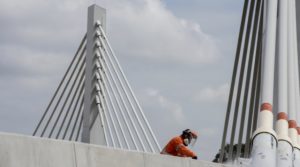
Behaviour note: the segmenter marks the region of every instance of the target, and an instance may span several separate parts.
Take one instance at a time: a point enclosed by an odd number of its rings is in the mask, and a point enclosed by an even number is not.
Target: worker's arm
[[[176,149],[179,154],[183,156],[195,158],[198,156],[192,151],[188,148],[182,144],[178,144]]]

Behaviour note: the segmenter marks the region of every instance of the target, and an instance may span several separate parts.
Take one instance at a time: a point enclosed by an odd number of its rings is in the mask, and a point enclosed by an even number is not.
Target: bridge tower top
[[[156,138],[128,81],[112,48],[106,35],[106,10],[96,5],[93,5],[88,8],[87,32],[82,41],[72,61],[46,109],[33,134],[42,137],[46,135],[50,138],[73,140],[102,145],[117,148],[149,152],[158,152],[161,150]]]
[[[96,108],[94,105],[93,100],[93,89],[95,86],[95,80],[93,80],[94,75],[95,71],[94,67],[95,63],[94,61],[96,56],[95,53],[96,49],[95,44],[96,44],[95,35],[97,29],[96,24],[97,21],[100,21],[102,25],[103,29],[105,29],[106,21],[106,10],[98,5],[95,4],[88,7],[87,26],[87,33],[86,56],[86,65],[85,74],[86,78],[85,85],[84,100],[84,104],[86,107],[84,109],[83,118],[83,122],[82,141],[88,143],[90,143],[90,136],[91,136],[90,132],[90,128],[91,120],[94,118],[91,118],[91,113],[93,113]],[[99,144],[106,145],[104,137],[104,131],[103,126],[99,126],[100,128],[99,130],[102,137],[99,137]]]

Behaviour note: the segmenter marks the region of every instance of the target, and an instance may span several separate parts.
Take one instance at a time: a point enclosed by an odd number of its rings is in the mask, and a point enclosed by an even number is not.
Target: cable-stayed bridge
[[[148,152],[159,152],[161,149],[147,120],[138,101],[133,92],[116,57],[107,37],[105,32],[106,12],[104,8],[94,5],[88,8],[88,21],[87,32],[84,36],[75,55],[68,68],[36,128],[33,135],[36,136],[59,139],[81,141],[86,143],[90,143],[104,145],[109,147]]]
[[[269,166],[274,167],[299,166],[300,145],[299,120],[300,99],[298,46],[297,33],[297,13],[300,9],[295,0],[245,0],[242,17],[228,103],[221,148],[217,160],[220,164],[192,160],[157,154],[161,149],[136,97],[130,86],[105,33],[106,15],[106,10],[94,4],[88,8],[88,17],[87,32],[84,36],[75,55],[37,126],[33,133],[34,137],[30,137],[6,134],[0,134],[0,156],[0,165],[8,167],[13,166],[64,166],[68,167],[105,165],[106,166],[160,166],[169,167],[218,166],[226,166],[221,163],[232,165],[252,167]],[[278,118],[273,120],[275,113]]]
[[[30,137],[0,133],[0,146],[4,152],[0,152],[1,157],[0,162],[0,166],[12,167],[25,166],[56,166],[72,167],[85,166],[126,166],[130,167],[147,166],[152,166],[177,167],[186,166],[190,167],[197,166],[224,166],[208,162],[197,161],[164,155],[160,155],[161,148],[124,73],[110,44],[105,32],[106,18],[106,10],[96,5],[92,5],[88,9],[87,33],[84,36],[73,58],[48,105],[37,125],[33,133],[34,137]],[[24,154],[24,158],[20,158],[20,154]],[[79,142],[86,143],[81,145]]]

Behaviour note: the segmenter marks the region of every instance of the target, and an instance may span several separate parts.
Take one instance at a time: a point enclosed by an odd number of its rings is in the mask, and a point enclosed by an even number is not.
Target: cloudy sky
[[[242,0],[113,0],[53,0],[49,1],[35,0],[0,0],[0,119],[0,131],[27,134],[32,133],[73,56],[86,29],[87,6],[95,3],[107,9],[107,26],[108,36],[132,87],[138,98],[162,147],[170,138],[181,133],[183,129],[190,128],[199,132],[200,136],[194,149],[198,154],[199,159],[212,160],[220,145],[227,99],[228,89],[233,66],[234,55],[243,4]]]

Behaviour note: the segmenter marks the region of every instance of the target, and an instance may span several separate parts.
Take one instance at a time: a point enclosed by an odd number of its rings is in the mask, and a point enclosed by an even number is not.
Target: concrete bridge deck
[[[76,142],[71,142],[59,140],[47,139],[35,137],[4,133],[0,133],[0,167],[101,167],[174,167],[226,167],[225,165],[202,161],[175,157],[165,155],[128,151],[108,148],[96,145],[85,144]]]

